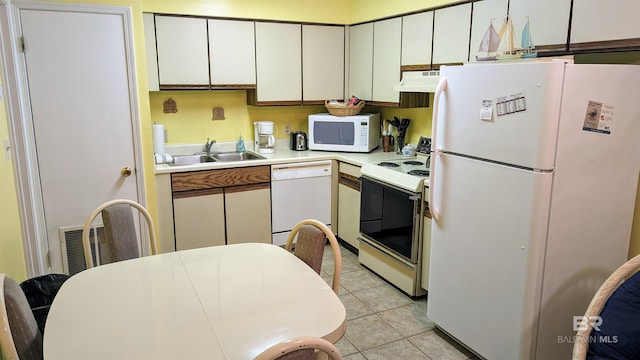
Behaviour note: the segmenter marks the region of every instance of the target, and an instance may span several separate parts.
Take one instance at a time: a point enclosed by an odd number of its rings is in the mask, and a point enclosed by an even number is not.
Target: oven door
[[[418,262],[418,247],[420,223],[420,206],[422,199],[422,193],[415,193],[400,189],[388,184],[362,176],[361,181],[360,231],[366,241],[372,241],[389,251],[390,253],[414,264]]]

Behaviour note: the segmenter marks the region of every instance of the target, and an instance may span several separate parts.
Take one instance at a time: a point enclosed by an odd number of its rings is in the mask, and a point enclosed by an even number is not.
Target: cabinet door
[[[308,103],[317,103],[324,104],[324,100],[335,99],[344,99],[344,26],[302,25],[302,46],[303,76],[302,80],[303,88],[303,102]]]
[[[209,89],[209,65],[207,45],[207,19],[167,16],[155,16],[156,36],[160,89],[184,88],[203,89]]]
[[[225,245],[225,225],[224,202],[224,195],[220,189],[219,192],[211,194],[205,195],[185,197],[174,197],[173,203],[175,228],[176,246],[176,250],[180,250],[204,247],[218,245]]]
[[[256,81],[255,56],[255,34],[253,21],[244,21],[209,19],[208,24],[210,68],[211,80],[212,88],[224,88],[255,87]]]
[[[631,39],[640,39],[640,26],[637,19],[640,12],[640,2],[637,0],[620,0],[612,1],[582,0],[573,2],[573,10],[571,30],[571,43],[577,43],[618,40]],[[637,47],[638,42],[634,43]]]
[[[157,60],[155,25],[154,14],[150,13],[143,13],[144,33],[147,66],[148,78],[148,91],[159,91],[158,71]]]
[[[421,277],[421,286],[423,289],[428,291],[429,275],[430,253],[431,247],[431,238],[432,220],[430,215],[425,214],[423,221],[423,231],[422,254]],[[428,196],[428,189],[425,190],[425,196]]]
[[[256,55],[257,77],[257,102],[271,102],[275,104],[290,104],[301,103],[302,97],[301,40],[301,24],[269,23],[256,22]]]
[[[225,201],[227,236],[227,243],[232,244],[252,242],[267,243],[271,244],[271,214],[270,191],[269,184],[248,187],[231,187],[225,189]]]
[[[359,245],[359,241],[358,238],[360,234],[359,229],[360,213],[360,192],[345,185],[340,184],[338,188],[338,228],[337,230],[339,237],[357,249]]]
[[[550,49],[555,49],[564,50],[566,47],[569,22],[569,16],[571,5],[571,0],[539,0],[535,1],[527,0],[510,0],[509,7],[509,14],[513,23],[518,46],[521,40],[520,35],[526,22],[526,17],[529,16],[529,21],[532,40],[537,48],[544,46]]]
[[[478,51],[483,37],[491,24],[493,24],[494,29],[498,32],[502,24],[507,11],[508,0],[485,0],[473,3],[473,12],[471,26],[470,53],[469,61],[475,62]]]
[[[360,214],[360,187],[359,180],[360,168],[346,163],[339,163],[339,169],[338,202],[338,216],[337,235],[342,239],[357,249],[359,248],[359,242],[358,238],[360,234],[359,230]]]
[[[394,90],[394,86],[400,82],[400,77],[401,73],[400,68],[402,23],[402,18],[399,17],[386,20],[374,22],[374,45],[373,68],[373,85],[372,100],[376,102],[389,103],[399,103],[399,92]]]
[[[469,56],[469,40],[471,17],[471,3],[435,10],[434,16],[433,64],[440,64],[461,63],[467,61]]]
[[[405,16],[402,19],[402,40],[401,65],[426,65],[430,66],[431,62],[433,31],[433,11],[429,11]]]
[[[363,100],[372,100],[373,72],[373,23],[367,23],[350,27],[349,34],[350,43],[349,44],[349,92],[348,96],[355,96]]]

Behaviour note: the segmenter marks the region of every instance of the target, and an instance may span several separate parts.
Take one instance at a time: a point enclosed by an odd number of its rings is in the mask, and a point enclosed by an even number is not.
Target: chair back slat
[[[138,241],[133,212],[131,206],[127,204],[114,204],[102,210],[102,216],[110,257],[114,261],[119,261],[132,259],[140,256],[138,245]]]

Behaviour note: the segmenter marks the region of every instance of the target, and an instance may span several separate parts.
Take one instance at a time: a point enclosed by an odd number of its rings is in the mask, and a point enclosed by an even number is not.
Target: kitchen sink
[[[201,163],[216,162],[216,161],[223,162],[241,161],[248,160],[265,159],[265,157],[250,151],[238,152],[232,151],[234,152],[213,152],[209,154],[203,153],[198,153],[191,155],[177,155],[173,156],[174,161],[168,165],[176,166],[189,165]]]
[[[265,159],[265,157],[255,153],[248,151],[242,152],[232,152],[212,153],[211,156],[217,161],[225,162],[232,161],[254,160],[259,159]]]
[[[209,155],[203,154],[195,154],[193,155],[177,155],[173,156],[173,163],[169,163],[169,165],[179,166],[182,165],[189,165],[201,163],[214,162],[217,160]]]

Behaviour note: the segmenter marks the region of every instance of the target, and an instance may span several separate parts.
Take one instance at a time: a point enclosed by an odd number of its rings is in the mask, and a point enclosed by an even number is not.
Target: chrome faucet
[[[204,149],[207,154],[209,154],[211,150],[212,145],[217,142],[215,141],[217,140],[210,140],[210,138],[207,138],[207,141],[204,146]]]

